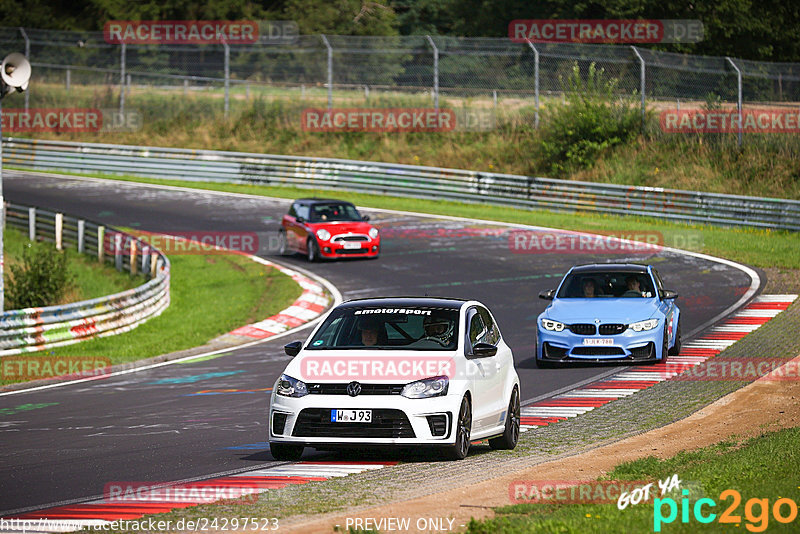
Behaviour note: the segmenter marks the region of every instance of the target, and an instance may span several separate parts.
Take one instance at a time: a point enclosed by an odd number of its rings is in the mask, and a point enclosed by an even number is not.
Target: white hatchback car
[[[448,458],[461,459],[467,455],[471,441],[487,438],[494,449],[513,449],[518,441],[520,418],[520,389],[511,349],[505,344],[492,314],[480,302],[426,297],[422,298],[379,298],[348,301],[332,310],[304,343],[297,341],[285,346],[286,353],[294,357],[274,385],[269,412],[269,437],[271,453],[278,460],[299,460],[305,446],[319,449],[370,448],[377,446],[437,446]]]

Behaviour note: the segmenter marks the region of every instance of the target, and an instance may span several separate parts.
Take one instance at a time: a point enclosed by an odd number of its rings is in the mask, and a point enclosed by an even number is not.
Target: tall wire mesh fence
[[[118,103],[121,112],[125,111],[125,95],[155,90],[188,94],[200,91],[219,92],[219,109],[226,115],[239,102],[259,96],[282,97],[291,102],[324,107],[415,105],[426,108],[441,105],[490,108],[501,118],[538,124],[540,109],[565,98],[563,81],[576,67],[585,74],[592,63],[615,83],[616,98],[627,98],[644,108],[657,111],[708,106],[724,109],[763,107],[800,109],[800,63],[771,63],[729,58],[678,54],[631,46],[560,43],[516,43],[504,38],[463,38],[439,36],[300,36],[291,43],[260,42],[240,45],[123,45],[106,43],[102,32],[81,32],[12,28],[0,28],[0,47],[4,54],[14,51],[26,52],[33,67],[31,95],[44,88],[66,94],[78,87],[92,87]]]

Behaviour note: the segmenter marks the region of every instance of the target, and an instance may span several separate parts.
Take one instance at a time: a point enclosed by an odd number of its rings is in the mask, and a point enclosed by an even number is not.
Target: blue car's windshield
[[[557,298],[652,298],[655,294],[651,278],[647,272],[621,272],[581,272],[571,273],[564,281],[558,293]]]

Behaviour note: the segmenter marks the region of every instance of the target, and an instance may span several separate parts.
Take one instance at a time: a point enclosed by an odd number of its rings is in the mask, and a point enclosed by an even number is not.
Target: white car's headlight
[[[373,239],[377,238],[379,234],[379,232],[377,228],[372,227],[368,232],[368,235]]]
[[[405,385],[401,393],[402,396],[409,398],[428,398],[432,397],[443,396],[447,394],[449,383],[449,378],[445,376],[437,376],[416,381]]]
[[[565,327],[565,324],[560,322],[548,319],[542,319],[542,327],[546,330],[554,331],[559,332],[563,331]]]
[[[641,321],[630,324],[629,327],[633,330],[637,332],[651,330],[658,326],[658,319],[648,319],[650,320]]]
[[[290,397],[302,397],[308,394],[307,386],[304,382],[296,379],[288,375],[282,374],[276,384],[275,391],[278,395]]]
[[[325,229],[320,229],[316,231],[316,237],[322,241],[327,241],[331,236],[330,232]]]

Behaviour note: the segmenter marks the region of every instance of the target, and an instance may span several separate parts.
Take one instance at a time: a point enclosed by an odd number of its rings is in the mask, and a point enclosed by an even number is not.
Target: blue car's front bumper
[[[578,335],[567,329],[559,332],[546,330],[539,325],[537,331],[537,361],[566,362],[634,362],[659,361],[663,359],[662,349],[663,345],[663,325],[658,327],[651,330],[636,332],[629,328],[620,334],[608,335]],[[612,343],[610,344],[595,344],[597,343]],[[602,342],[598,340],[612,340]]]

